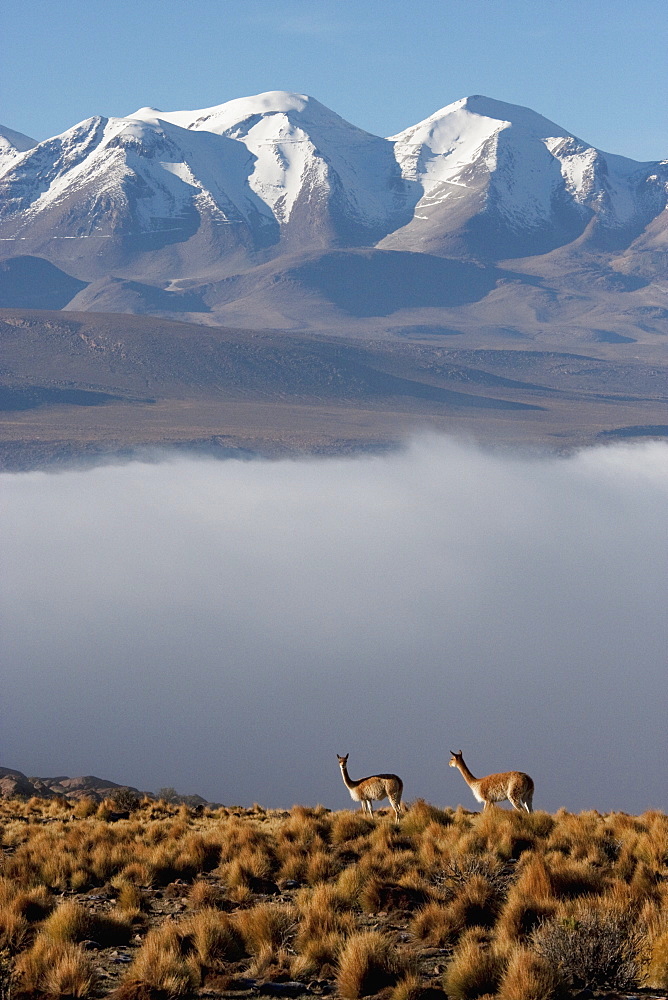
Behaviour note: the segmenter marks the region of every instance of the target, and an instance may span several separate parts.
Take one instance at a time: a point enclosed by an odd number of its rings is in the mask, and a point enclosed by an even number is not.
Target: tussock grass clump
[[[424,986],[421,978],[419,974],[415,972],[410,972],[402,977],[397,983],[390,993],[390,1000],[428,1000],[433,1000],[440,995],[445,1000],[445,995],[440,991],[435,990],[433,987],[427,990]]]
[[[290,972],[293,979],[299,980],[315,976],[321,978],[333,978],[337,959],[344,945],[346,939],[346,935],[333,931],[329,931],[305,940],[301,939],[298,943],[298,953],[290,964]]]
[[[147,900],[146,893],[136,885],[134,883],[122,880],[116,885],[117,891],[116,903],[119,909],[135,913],[137,913],[147,908]]]
[[[179,929],[183,938],[189,937],[192,941],[199,961],[203,967],[212,968],[221,961],[236,961],[246,954],[242,937],[237,927],[227,914],[211,909],[202,909],[182,923]]]
[[[55,941],[39,934],[31,949],[18,956],[14,968],[14,979],[20,990],[29,993],[33,992],[57,996],[88,997],[96,987],[96,975],[90,958],[81,946],[67,941]]]
[[[655,937],[650,947],[646,973],[646,980],[649,987],[656,989],[668,989],[668,930],[666,930]]]
[[[357,909],[360,905],[361,894],[365,884],[372,877],[372,873],[364,869],[358,864],[353,864],[343,869],[336,880],[336,888],[338,892],[346,901],[348,906]]]
[[[136,862],[131,862],[121,868],[118,877],[120,881],[133,884],[138,887],[149,888],[153,885],[154,881],[153,874],[150,868],[146,863]]]
[[[554,966],[544,958],[525,946],[515,946],[508,955],[506,966],[499,984],[497,995],[498,1000],[554,1000],[561,992],[560,978]]]
[[[527,814],[514,811],[510,812],[499,808],[492,808],[479,813],[468,839],[469,850],[492,854],[501,860],[517,859],[526,851],[530,850],[535,846],[536,840],[531,821],[531,817]]]
[[[572,862],[557,857],[549,860],[549,874],[552,890],[555,896],[560,899],[573,899],[583,896],[601,894],[607,886],[607,880],[601,871],[582,861]]]
[[[498,896],[494,887],[484,876],[474,876],[459,890],[450,904],[450,908],[456,916],[460,918],[463,926],[491,928],[494,924],[498,913]]]
[[[454,944],[464,930],[464,925],[461,914],[453,912],[451,907],[440,902],[433,901],[419,910],[410,923],[410,933],[413,939],[426,947],[444,948]]]
[[[354,812],[346,810],[333,815],[330,830],[331,843],[336,846],[347,845],[352,841],[357,841],[361,838],[366,838],[373,829],[374,821],[366,817],[359,812]]]
[[[496,933],[498,940],[505,943],[524,942],[528,941],[536,928],[555,915],[558,907],[556,901],[548,899],[535,899],[524,897],[518,889],[511,894],[502,909],[496,925]]]
[[[223,909],[225,906],[225,895],[221,886],[211,883],[199,880],[194,882],[188,893],[188,902],[191,908],[196,910],[201,909]]]
[[[91,913],[82,906],[72,901],[64,901],[52,912],[42,924],[41,934],[52,941],[79,942],[89,939],[95,940],[104,946],[120,945],[128,942],[131,935],[134,912]]]
[[[13,911],[22,916],[31,924],[43,920],[54,908],[56,904],[55,899],[44,886],[37,886],[23,891],[14,885],[14,893],[10,904]]]
[[[94,815],[96,813],[98,806],[96,800],[90,797],[85,797],[78,800],[74,807],[73,814],[77,819],[84,819]]]
[[[417,799],[403,816],[401,826],[403,836],[421,835],[432,824],[442,827],[450,826],[453,821],[453,811],[440,809],[428,803],[423,799]]]
[[[354,915],[348,911],[346,898],[333,886],[320,884],[313,891],[303,890],[297,895],[296,904],[299,927],[297,942],[299,947],[309,940],[333,931],[344,934],[351,933],[355,926]]]
[[[293,959],[288,949],[282,948],[276,949],[269,945],[265,945],[252,959],[248,967],[248,971],[251,976],[263,980],[284,980],[289,978]]]
[[[295,930],[295,920],[296,914],[294,908],[290,906],[280,906],[269,903],[260,903],[248,909],[238,911],[234,916],[234,920],[248,951],[251,955],[258,955],[263,948],[267,947],[277,950],[285,944],[288,938]]]
[[[11,906],[5,906],[0,911],[0,952],[7,951],[12,954],[17,952],[27,938],[30,925],[23,915],[13,910]]]
[[[42,933],[52,941],[75,942],[85,940],[88,936],[90,921],[88,912],[80,905],[72,901],[65,901],[54,910],[42,925]]]
[[[335,855],[329,850],[319,850],[313,852],[307,860],[305,870],[305,877],[308,884],[313,886],[331,879],[340,870],[340,866]]]
[[[399,951],[391,938],[377,931],[367,931],[352,935],[346,942],[340,954],[336,975],[336,984],[338,995],[344,1000],[357,1000],[362,997],[375,995],[387,987],[396,986],[399,980],[414,970],[411,958],[407,953]]]
[[[468,931],[462,938],[456,948],[443,976],[443,985],[449,1000],[473,1000],[488,995],[495,995],[505,971],[505,961],[503,955],[491,945],[486,934],[477,928]]]
[[[368,878],[361,889],[359,898],[363,911],[369,913],[376,913],[380,911],[397,910],[413,910],[429,901],[429,894],[424,888],[420,888],[410,885],[410,879],[397,883],[393,881],[388,881],[378,874]]]
[[[169,997],[179,996],[192,992],[200,985],[201,979],[200,963],[192,953],[192,946],[179,935],[175,926],[164,925],[149,933],[129,969],[125,980],[126,984],[142,984]]]

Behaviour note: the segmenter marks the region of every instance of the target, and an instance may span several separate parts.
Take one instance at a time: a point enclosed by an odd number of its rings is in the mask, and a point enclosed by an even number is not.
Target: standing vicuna
[[[483,811],[494,803],[508,800],[516,810],[521,811],[523,807],[529,813],[533,812],[532,804],[534,785],[532,778],[524,772],[513,771],[491,774],[478,779],[474,777],[463,760],[462,750],[458,753],[452,751],[449,766],[458,768],[464,779],[471,789],[476,800],[483,803]]]
[[[337,754],[343,780],[350,793],[352,799],[361,803],[362,812],[368,814],[371,818],[373,814],[372,801],[388,798],[398,823],[402,809],[401,800],[403,789],[403,781],[395,774],[386,773],[374,775],[357,780],[350,779],[347,769],[348,754],[341,756]]]

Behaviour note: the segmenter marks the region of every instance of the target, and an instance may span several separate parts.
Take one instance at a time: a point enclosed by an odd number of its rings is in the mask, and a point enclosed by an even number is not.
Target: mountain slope
[[[37,145],[36,141],[30,137],[4,126],[0,125],[0,175],[10,166],[19,154],[32,148]]]
[[[668,162],[644,163],[602,152],[532,110],[479,96],[462,99],[389,139],[374,136],[349,123],[311,97],[277,90],[195,111],[164,112],[144,107],[126,118],[92,118],[41,144],[4,129],[4,167],[0,169],[0,261],[17,261],[11,274],[24,275],[47,262],[63,273],[56,303],[70,309],[175,315],[202,323],[379,334],[391,317],[391,328],[483,328],[535,339],[591,335],[636,340],[663,334],[666,309]],[[11,287],[5,305],[38,305],[39,298],[11,297]]]
[[[579,238],[589,229],[589,238],[604,248],[634,237],[666,206],[667,164],[642,163],[600,152],[529,109],[477,96],[451,104],[426,120],[393,137],[397,157],[405,177],[420,185],[424,192],[410,224],[384,241],[386,248],[429,249],[433,252],[465,251],[493,260],[544,253]]]
[[[253,162],[248,185],[270,209],[278,223],[289,233],[296,229],[316,244],[334,239],[349,245],[374,241],[408,220],[419,195],[417,185],[404,180],[390,142],[359,129],[308,96],[277,91],[237,100],[199,111],[164,113],[151,109],[142,109],[131,116],[148,122],[156,117],[190,130],[209,132],[236,140],[247,149]]]

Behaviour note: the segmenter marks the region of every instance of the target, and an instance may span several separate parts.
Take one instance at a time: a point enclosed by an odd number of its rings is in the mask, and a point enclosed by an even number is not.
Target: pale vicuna
[[[533,812],[532,805],[534,783],[531,777],[523,772],[513,771],[491,774],[481,778],[475,778],[465,763],[461,751],[458,753],[451,751],[450,767],[456,767],[461,773],[477,801],[484,803],[483,810],[495,803],[507,800],[520,812],[523,808],[529,813]]]
[[[401,800],[403,789],[403,782],[396,774],[386,773],[374,775],[357,780],[350,779],[347,770],[347,763],[349,755],[341,756],[337,754],[343,780],[350,793],[352,799],[361,803],[362,811],[371,816],[373,815],[372,801],[388,798],[398,823],[402,809]]]

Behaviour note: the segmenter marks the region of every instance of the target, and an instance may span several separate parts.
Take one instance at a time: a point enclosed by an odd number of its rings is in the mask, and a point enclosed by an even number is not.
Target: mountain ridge
[[[5,155],[0,149],[0,265],[22,258],[24,271],[49,264],[64,273],[62,299],[74,282],[84,283],[60,308],[172,315],[203,324],[380,335],[391,316],[393,326],[514,328],[518,337],[545,342],[561,332],[566,343],[605,331],[641,343],[665,332],[645,323],[648,310],[661,317],[668,308],[668,290],[661,283],[668,271],[668,161],[641,162],[603,152],[533,110],[479,95],[462,98],[387,139],[363,131],[308,95],[271,91],[193,111],[164,112],[147,106],[123,118],[93,117],[40,144],[23,136],[17,147],[4,129]],[[331,273],[333,259],[341,263],[338,285],[350,288],[351,296],[331,295],[331,281],[302,283],[303,267]],[[364,283],[365,254],[374,254],[375,307],[358,311],[359,285]],[[0,288],[0,307],[40,306],[25,299],[25,280],[21,297],[12,297],[11,282]],[[449,291],[439,294],[427,276],[442,271]],[[490,279],[467,286],[461,265],[475,278],[482,268]],[[395,251],[404,255],[405,276],[393,258]],[[406,296],[396,295],[397,280],[409,288]],[[453,262],[439,270],[431,258]],[[591,275],[586,289],[577,273]],[[360,273],[350,264],[356,253]]]

